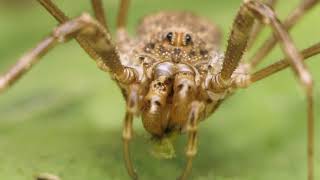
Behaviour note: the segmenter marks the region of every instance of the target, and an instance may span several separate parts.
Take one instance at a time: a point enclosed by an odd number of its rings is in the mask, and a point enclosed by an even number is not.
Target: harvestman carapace
[[[191,170],[193,157],[197,154],[197,129],[198,123],[210,116],[226,98],[240,88],[245,88],[254,83],[290,66],[305,91],[307,101],[308,117],[308,180],[313,180],[314,119],[313,94],[313,83],[312,78],[303,60],[320,53],[320,42],[300,52],[296,48],[288,32],[305,13],[319,2],[318,0],[302,0],[299,6],[281,23],[273,9],[277,0],[266,0],[262,2],[254,0],[244,0],[235,18],[225,53],[220,53],[220,32],[217,26],[208,20],[188,12],[173,12],[163,11],[144,17],[137,29],[137,37],[129,37],[126,28],[126,21],[128,13],[129,0],[121,0],[117,22],[117,34],[113,42],[107,24],[103,7],[101,0],[91,0],[95,18],[86,13],[74,19],[70,19],[50,0],[37,0],[60,24],[51,34],[37,45],[34,49],[27,53],[6,73],[0,77],[0,91],[4,91],[13,84],[35,64],[43,56],[57,45],[75,38],[81,46],[96,62],[100,69],[109,73],[121,89],[127,103],[123,129],[124,157],[127,170],[132,179],[138,179],[131,160],[129,146],[133,134],[132,127],[134,116],[141,116],[144,127],[154,138],[159,139],[165,138],[174,132],[188,134],[188,141],[186,149],[187,163],[178,179],[185,180]],[[252,45],[264,25],[268,26],[273,30],[273,34],[263,45],[252,58],[247,61],[243,61],[243,55]],[[252,74],[251,72],[272,49],[278,42],[286,58]]]

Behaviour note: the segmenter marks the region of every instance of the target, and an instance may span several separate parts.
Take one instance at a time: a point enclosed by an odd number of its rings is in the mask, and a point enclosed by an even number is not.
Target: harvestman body
[[[292,42],[287,32],[307,10],[311,9],[318,1],[314,0],[304,0],[282,24],[272,9],[277,0],[266,0],[265,4],[254,0],[247,0],[242,4],[233,24],[232,30],[225,53],[219,53],[220,33],[217,27],[209,21],[188,12],[162,12],[144,17],[138,27],[136,39],[129,37],[125,29],[127,12],[129,1],[125,0],[121,1],[118,19],[116,45],[112,42],[105,18],[101,0],[91,0],[96,19],[87,14],[71,20],[49,0],[37,0],[62,24],[54,30],[52,35],[45,39],[33,50],[22,57],[16,65],[0,78],[0,91],[5,90],[25,73],[43,55],[59,43],[65,42],[75,38],[86,52],[95,60],[101,70],[109,72],[120,87],[127,103],[127,109],[124,124],[123,134],[125,163],[129,174],[133,179],[137,179],[131,160],[129,149],[129,143],[132,138],[132,125],[134,116],[141,116],[144,127],[154,138],[161,139],[174,132],[181,133],[188,133],[188,142],[186,150],[187,164],[179,179],[185,180],[191,170],[192,160],[197,152],[197,124],[213,113],[226,97],[239,88],[244,88],[257,81],[275,73],[291,65],[293,69],[306,91],[308,103],[308,179],[313,180],[313,113],[312,80],[303,60],[320,52],[320,47],[319,43],[299,53]],[[261,30],[262,24],[267,24],[273,29],[274,35],[269,38],[257,54],[247,63],[240,62],[246,49],[252,46],[256,36]],[[253,74],[249,70],[255,67],[261,60],[273,48],[278,40],[286,58]]]

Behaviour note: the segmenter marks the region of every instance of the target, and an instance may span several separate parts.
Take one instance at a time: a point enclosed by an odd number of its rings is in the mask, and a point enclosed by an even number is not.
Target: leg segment
[[[73,20],[67,22],[61,25],[55,29],[52,35],[43,41],[34,49],[30,52],[24,55],[13,68],[8,71],[4,76],[0,77],[0,90],[3,91],[16,81],[20,77],[31,68],[31,66],[37,62],[40,57],[46,54],[46,52],[52,48],[59,43],[65,42],[70,40],[73,38],[78,36],[86,40],[86,42],[96,51],[94,51],[99,58],[96,61],[100,69],[106,71],[110,69],[115,75],[119,81],[128,82],[136,78],[131,69],[123,67],[119,60],[119,56],[117,51],[112,43],[108,34],[105,30],[99,23],[94,21],[89,15],[85,14],[80,17]]]
[[[308,143],[307,149],[308,155],[308,179],[311,180],[313,179],[313,174],[314,167],[313,169],[314,153],[314,129],[313,108],[313,99],[312,95],[307,96],[308,104],[308,133],[307,137]],[[255,73],[251,76],[251,81],[252,83],[258,81],[276,73],[290,66],[290,65],[287,59],[283,59]],[[301,53],[303,56],[304,60],[320,53],[320,43],[318,43],[302,51]]]
[[[129,145],[133,135],[133,129],[132,131],[133,121],[133,115],[138,112],[138,105],[139,97],[138,93],[139,87],[138,85],[131,85],[131,86],[127,101],[127,110],[126,115],[124,120],[124,124],[122,136],[123,142],[123,149],[125,164],[129,175],[133,180],[137,180],[138,176],[135,171],[133,167],[133,164],[131,158]]]
[[[69,17],[64,14],[51,0],[38,0],[38,1],[53,17],[61,24],[66,22],[69,21]],[[81,37],[75,37],[75,38],[80,45],[87,53],[92,59],[96,60],[100,59],[100,58],[95,51],[93,47],[91,47],[87,41]],[[108,32],[108,29],[107,30]]]
[[[282,59],[250,75],[248,70],[246,70],[246,66],[248,66],[248,64],[240,64],[232,76],[234,76],[233,78],[232,87],[235,88],[245,88],[254,83],[258,81],[262,80],[283,70],[291,66],[287,59]],[[318,54],[320,54],[320,43],[317,43],[307,48],[300,52],[302,55],[304,61]],[[239,76],[240,74],[240,77],[236,77]]]
[[[38,62],[39,58],[49,51],[56,43],[56,42],[55,38],[51,37],[49,37],[44,40],[40,43],[31,51],[22,57],[8,72],[1,76],[0,77],[0,93],[7,89],[9,87],[25,73],[35,64]]]
[[[312,8],[318,3],[320,2],[319,0],[303,0],[299,6],[295,9],[293,11],[290,16],[287,17],[283,24],[284,24],[284,28],[287,30],[291,29],[302,17],[304,15]],[[266,40],[263,44],[257,51],[249,61],[251,63],[251,67],[256,67],[262,60],[265,57],[269,54],[276,44],[277,43],[277,39],[275,34],[274,33],[271,37]]]
[[[107,23],[104,10],[102,0],[91,0],[91,2],[94,12],[96,18],[100,23],[102,25],[107,29],[108,29]]]
[[[290,66],[290,64],[288,60],[286,59],[282,59],[271,65],[267,66],[267,67],[260,70],[251,75],[250,82],[253,83],[257,81],[259,81],[268,77]],[[306,60],[309,58],[318,54],[320,54],[320,43],[317,43],[312,46],[303,50],[301,53],[303,57],[304,60]]]
[[[128,173],[131,178],[135,180],[139,178],[138,177],[133,167],[133,164],[131,158],[129,145],[132,138],[132,134],[133,134],[132,130],[133,120],[133,114],[129,112],[126,112],[125,118],[124,120],[123,135],[122,133],[123,143],[123,150],[125,163]]]
[[[192,104],[191,102],[191,110],[188,119],[187,123],[188,141],[186,152],[187,159],[187,163],[181,175],[178,179],[179,180],[186,180],[188,176],[191,171],[193,158],[196,155],[197,151],[197,127],[198,123],[203,116],[204,108],[204,104],[200,102],[196,101],[195,100]]]
[[[256,20],[251,32],[249,41],[247,47],[248,50],[251,49],[252,46],[260,33],[264,26],[262,23]],[[267,5],[273,8],[274,8],[274,7],[278,1],[279,0],[266,0],[265,3]]]
[[[121,0],[120,3],[120,5],[118,14],[117,23],[117,27],[118,29],[125,28],[127,23],[128,10],[130,2],[130,0]]]
[[[228,85],[230,84],[230,78],[233,72],[237,67],[245,49],[247,44],[248,39],[248,35],[252,28],[253,24],[253,19],[256,18],[262,22],[266,24],[270,25],[280,43],[280,45],[288,60],[294,72],[299,79],[305,89],[306,94],[308,103],[308,128],[312,128],[314,120],[313,109],[313,82],[310,74],[302,60],[303,60],[301,54],[297,50],[292,41],[285,28],[278,19],[273,11],[267,6],[257,1],[250,0],[246,0],[244,4],[241,8],[235,21],[225,57],[222,70],[221,72],[220,81]],[[308,179],[313,180],[313,137],[308,137]],[[309,134],[313,130],[308,129]],[[219,85],[221,86],[221,82]]]
[[[50,13],[59,23],[63,23],[69,20],[69,19],[55,4],[50,0],[38,0],[39,3],[49,12],[50,12]]]
[[[296,50],[294,50],[294,53],[290,52],[292,48],[292,41],[282,24],[281,24],[272,10],[268,7],[256,1],[247,0],[241,8],[234,22],[233,27],[228,43],[227,52],[226,50],[223,66],[221,73],[221,78],[225,81],[229,80],[233,72],[237,67],[242,56],[246,48],[249,36],[253,26],[253,22],[254,18],[258,18],[261,21],[271,26],[275,34],[280,40],[281,45],[283,49],[286,53],[286,55],[290,57],[292,64],[296,64],[294,70],[301,75],[303,69],[305,69],[303,64]]]

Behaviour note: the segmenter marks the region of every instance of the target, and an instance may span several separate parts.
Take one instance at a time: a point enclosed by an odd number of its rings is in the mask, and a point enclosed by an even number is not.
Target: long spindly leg
[[[23,56],[10,70],[0,77],[0,93],[7,89],[9,87],[25,73],[32,67],[32,65],[36,64],[40,57],[42,56],[52,48],[56,43],[56,41],[54,37],[50,37],[45,39],[40,43],[31,51]]]
[[[197,141],[198,137],[197,128],[199,120],[202,118],[204,110],[204,104],[200,102],[196,101],[195,101],[190,104],[191,105],[190,112],[188,117],[187,126],[186,130],[188,134],[188,139],[186,151],[187,160],[186,165],[181,175],[182,176],[179,176],[178,180],[186,180],[191,171],[192,166],[193,158],[197,153]]]
[[[254,83],[258,81],[262,80],[283,70],[289,67],[290,67],[290,65],[289,61],[285,58],[280,60],[279,60],[272,64],[267,66],[267,67],[261,69],[252,74],[249,74],[250,72],[246,70],[244,66],[248,64],[240,64],[238,68],[234,71],[236,72],[237,70],[241,71],[238,73],[234,73],[233,76],[240,76],[240,78],[238,77],[233,77],[234,80],[232,84],[233,88],[245,88]],[[320,43],[317,43],[301,51],[300,53],[302,56],[304,61],[308,60],[309,58],[314,56],[320,54]]]
[[[308,94],[307,98],[308,102],[308,112],[307,110],[308,118],[308,124],[307,128],[308,132],[307,136],[308,146],[307,144],[308,160],[308,179],[311,180],[313,179],[314,163],[314,127],[313,102],[313,98],[312,94]],[[290,66],[288,59],[283,59],[269,66],[258,71],[252,75],[250,80],[252,84],[253,83],[268,77]],[[318,43],[302,51],[301,53],[304,59],[304,60],[315,55],[320,54],[320,43]]]
[[[100,23],[101,24],[106,28],[108,29],[105,13],[103,6],[102,0],[91,0],[91,2],[94,12],[96,18]]]
[[[237,67],[243,54],[246,49],[250,37],[249,35],[252,30],[254,22],[254,17],[260,17],[260,21],[266,21],[263,23],[269,23],[274,29],[274,34],[279,37],[279,31],[275,29],[279,24],[277,19],[273,21],[271,16],[270,18],[267,14],[271,12],[270,16],[274,14],[272,10],[268,7],[259,2],[253,3],[254,1],[247,0],[241,8],[234,22],[231,34],[229,38],[227,49],[225,55],[220,81],[218,83],[220,84],[220,88],[224,86],[227,86],[231,76],[233,72]],[[304,1],[304,6],[299,6],[298,10],[295,11],[297,15],[293,15],[286,21],[288,25],[293,26],[296,21],[306,12],[306,10],[311,8],[318,1],[312,0]],[[261,4],[268,11],[263,14],[258,14],[248,7],[251,4]],[[283,30],[281,31],[286,31],[284,25],[280,25]],[[289,43],[281,43],[281,45]],[[285,37],[282,34],[281,37]],[[215,88],[219,89],[219,87]]]
[[[220,78],[220,82],[228,82],[233,72],[238,65],[240,59],[246,46],[248,38],[247,34],[249,33],[253,24],[253,20],[255,17],[266,24],[270,25],[279,42],[281,47],[287,58],[295,74],[299,79],[305,89],[308,105],[308,128],[312,127],[314,119],[313,106],[313,83],[312,78],[303,61],[301,54],[297,50],[292,41],[285,28],[278,19],[273,11],[267,6],[257,1],[247,0],[241,8],[235,21],[234,28],[231,35],[229,42],[223,67]],[[313,139],[312,137],[309,137],[308,144],[308,179],[313,180],[313,143],[311,143]],[[308,133],[313,130],[308,129]],[[222,84],[220,83],[220,89]],[[240,51],[241,53],[237,52]]]
[[[36,0],[57,20],[60,24],[61,24],[66,22],[70,20],[68,16],[67,16],[50,0]],[[75,38],[80,45],[88,54],[91,58],[95,60],[100,58],[94,50],[89,44],[87,41],[80,37],[75,37]]]
[[[0,91],[3,91],[11,85],[17,80],[25,73],[37,62],[40,57],[44,55],[52,48],[59,43],[65,42],[70,40],[75,37],[79,36],[85,39],[88,43],[94,50],[94,51],[100,58],[96,59],[96,64],[97,62],[99,68],[105,71],[111,71],[119,81],[128,82],[134,79],[134,74],[131,69],[123,67],[120,62],[118,53],[116,49],[112,43],[108,34],[102,26],[88,15],[89,14],[85,14],[77,18],[67,22],[61,25],[54,30],[51,36],[50,36],[43,41],[35,48],[31,51],[23,56],[22,57],[15,66],[12,67],[7,73],[0,77]]]
[[[123,141],[123,147],[124,159],[127,170],[128,173],[131,178],[135,180],[139,178],[138,177],[133,167],[133,164],[131,158],[130,149],[129,147],[133,132],[132,131],[133,118],[133,114],[129,112],[126,112],[125,118],[124,120],[124,124],[122,137]]]
[[[132,40],[129,35],[127,31],[127,22],[130,0],[120,0],[120,1],[117,18],[117,22],[116,39],[117,44],[120,52],[122,53],[126,53],[130,51],[133,44]]]
[[[258,36],[262,30],[264,26],[264,24],[257,20],[256,20],[254,24],[251,32],[249,41],[248,42],[247,49],[250,50]],[[278,1],[279,0],[265,0],[265,4],[273,8],[275,7],[275,6]]]
[[[63,23],[69,20],[69,19],[55,4],[50,0],[38,0],[39,3],[54,17],[59,23]]]
[[[298,7],[293,10],[283,23],[286,30],[290,30],[306,13],[318,3],[320,2],[319,0],[303,0],[299,5]],[[252,68],[257,66],[262,60],[265,57],[269,54],[276,44],[277,43],[277,39],[275,34],[274,34],[270,37],[269,37],[257,51],[249,60],[250,63]]]
[[[65,22],[69,20],[69,17],[64,14],[51,0],[38,0],[39,3],[57,20],[60,24]],[[104,15],[104,11],[103,9],[101,0],[91,0],[95,13],[95,15],[98,20],[106,30],[109,33],[108,27],[106,21],[103,15]],[[76,36],[75,38],[80,45],[87,53],[92,59],[97,60],[101,58],[95,51],[94,47],[92,47],[88,41],[82,37],[80,36]],[[123,47],[130,46],[128,42],[129,42],[129,37],[127,33],[124,29],[120,31],[118,27],[117,40],[118,44],[119,42],[119,51],[122,51]],[[119,13],[122,17],[121,19],[119,16],[118,21],[124,22],[121,24],[125,24],[126,18],[126,12],[128,8],[128,6],[129,0],[121,0],[121,5],[122,3]]]
[[[289,67],[290,67],[290,64],[288,60],[286,59],[282,59],[252,74],[250,78],[250,83],[254,83],[261,80],[266,78],[276,73]],[[302,51],[301,52],[304,61],[315,55],[320,54],[320,43],[317,43],[307,48]]]
[[[130,88],[129,93],[127,99],[127,110],[124,121],[123,131],[122,135],[123,143],[123,149],[125,164],[129,175],[133,180],[137,180],[138,176],[134,169],[133,164],[131,158],[129,145],[133,135],[133,118],[134,114],[138,112],[138,106],[139,96],[138,94],[139,86],[135,84],[134,84],[130,86]]]

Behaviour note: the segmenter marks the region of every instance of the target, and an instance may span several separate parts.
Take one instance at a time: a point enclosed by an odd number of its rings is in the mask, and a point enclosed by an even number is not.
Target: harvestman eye
[[[31,51],[23,56],[15,66],[0,77],[0,93],[6,90],[28,71],[43,56],[57,45],[75,38],[81,46],[96,62],[101,70],[110,73],[119,86],[127,103],[122,135],[124,160],[127,171],[132,179],[137,180],[138,176],[134,168],[129,147],[133,136],[133,121],[135,116],[141,116],[142,122],[146,131],[158,139],[170,139],[170,135],[175,134],[188,133],[188,141],[186,149],[187,162],[178,180],[186,180],[191,170],[193,159],[197,152],[198,125],[207,116],[214,113],[222,102],[239,88],[246,87],[279,71],[289,67],[293,68],[301,83],[307,90],[308,119],[308,157],[308,180],[313,180],[314,148],[314,127],[313,88],[310,74],[303,60],[320,53],[320,42],[300,52],[296,48],[287,30],[295,24],[300,17],[317,4],[320,0],[305,0],[292,12],[300,12],[292,15],[282,24],[273,10],[273,4],[277,0],[264,0],[268,5],[257,0],[248,0],[244,1],[234,21],[226,50],[223,56],[220,50],[211,48],[221,46],[217,42],[212,40],[212,35],[220,40],[218,29],[212,22],[188,12],[171,12],[163,11],[143,18],[138,28],[144,32],[133,38],[128,35],[126,25],[127,13],[129,5],[129,0],[121,0],[117,21],[118,37],[122,37],[117,44],[113,43],[104,15],[102,0],[91,0],[95,18],[87,14],[71,19],[66,16],[51,0],[38,0],[60,24],[53,33],[42,41]],[[172,43],[174,36],[173,32],[166,33],[171,27],[183,29],[190,33],[178,39],[183,41],[184,45],[195,44],[189,48],[192,57],[197,55],[200,46],[201,63],[205,65],[200,69],[194,59],[183,58],[175,62],[172,54],[163,52],[163,40]],[[264,22],[273,29],[273,34],[264,45],[246,65],[241,62],[244,53],[249,50]],[[251,75],[246,67],[255,68],[277,43],[281,44],[282,50],[286,58]],[[133,59],[140,57],[140,63],[145,63],[141,56],[153,60],[142,70],[138,64],[133,66],[132,62],[119,59],[123,56]],[[152,105],[150,99],[161,99],[154,101],[155,106],[162,107],[149,111]],[[206,54],[214,51],[222,58],[211,57]],[[210,63],[211,69],[222,69],[218,72],[213,73],[207,68]],[[202,40],[201,44],[197,41],[193,41],[191,34]],[[161,88],[153,87],[156,82],[162,82]],[[187,87],[187,92],[179,92],[183,87]],[[182,54],[182,51],[177,49],[175,54]],[[261,21],[261,24],[254,24],[257,20]],[[156,47],[162,47],[157,50],[150,51]],[[183,127],[189,127],[182,131]]]
[[[188,45],[192,43],[192,38],[190,34],[186,34],[185,39],[185,45]]]
[[[174,33],[170,32],[166,35],[166,39],[171,43],[173,38],[173,34]]]

